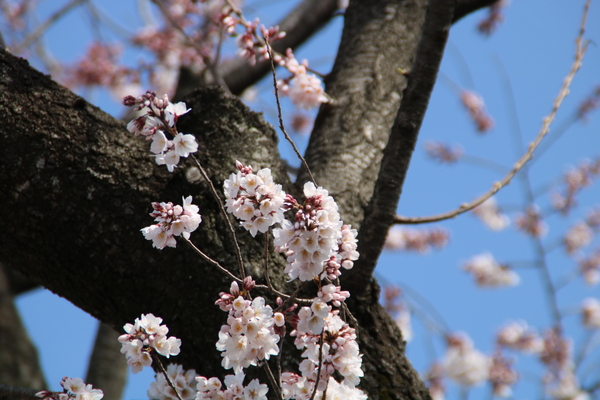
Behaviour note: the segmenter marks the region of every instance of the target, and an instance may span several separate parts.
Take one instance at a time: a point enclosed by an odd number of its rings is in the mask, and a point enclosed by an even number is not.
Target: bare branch
[[[575,41],[576,45],[574,59],[569,72],[563,81],[563,85],[553,103],[551,111],[543,120],[542,125],[538,134],[521,158],[516,162],[510,172],[506,174],[502,180],[495,182],[487,192],[468,203],[463,204],[455,210],[427,217],[412,217],[394,216],[394,224],[418,224],[436,222],[448,219],[452,219],[461,214],[471,210],[480,205],[510,183],[515,175],[533,158],[533,154],[549,131],[551,125],[563,101],[569,93],[569,88],[572,81],[581,66],[584,55],[587,49],[587,43],[583,43],[583,36],[585,32],[585,27],[590,1],[586,2],[578,36]]]

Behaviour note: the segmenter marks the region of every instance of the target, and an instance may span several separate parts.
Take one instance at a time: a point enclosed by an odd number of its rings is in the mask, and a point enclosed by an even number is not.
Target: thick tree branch
[[[330,21],[337,9],[337,0],[304,0],[282,20],[278,24],[281,30],[286,32],[286,36],[282,39],[273,43],[273,49],[283,54],[287,48],[295,49],[311,37],[328,22]],[[247,88],[255,84],[270,71],[270,65],[268,61],[260,62],[253,66],[246,59],[234,58],[224,62],[219,71],[230,92],[236,94],[240,94]],[[204,84],[201,77],[184,70],[180,77],[176,97],[181,98],[196,88]]]
[[[344,284],[352,293],[361,292],[365,289],[375,267],[389,228],[393,222],[405,177],[434,85],[445,47],[452,21],[455,0],[431,0],[429,5],[421,41],[414,66],[410,74],[408,86],[404,93],[404,98],[391,131],[389,142],[385,150],[373,196],[365,215],[365,219],[359,233],[359,239],[361,255],[359,264],[345,276]]]
[[[453,22],[455,22],[467,15],[482,8],[486,7],[503,0],[457,0],[454,15]]]
[[[326,91],[334,99],[331,103],[322,105],[316,120],[305,157],[319,185],[326,187],[340,205],[340,212],[345,223],[358,227],[363,220],[363,210],[370,200],[389,133],[400,104],[407,79],[401,71],[411,70],[419,41],[427,4],[427,0],[375,0],[371,1],[351,1],[345,15],[345,25],[335,63],[331,72],[326,79]],[[302,171],[296,182],[301,186],[308,178]]]

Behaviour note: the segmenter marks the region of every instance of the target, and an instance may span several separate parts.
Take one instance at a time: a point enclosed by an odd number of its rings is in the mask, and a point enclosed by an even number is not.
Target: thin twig
[[[317,372],[317,377],[315,383],[314,389],[312,394],[310,400],[314,400],[315,397],[317,392],[319,381],[320,383],[321,372],[323,361],[322,363],[323,353],[324,333],[324,329],[323,329],[320,335],[319,344],[319,362]]]
[[[267,38],[263,36],[271,64],[271,69],[273,80],[273,84],[275,92],[275,96],[277,107],[278,113],[279,127],[286,139],[291,145],[296,155],[302,163],[311,181],[317,186],[316,180],[314,178],[306,161],[299,151],[295,144],[285,129],[284,122],[283,123],[282,113],[278,91],[278,87],[274,61],[273,56],[270,45]]]
[[[262,364],[270,383],[272,387],[275,392],[276,397],[279,399],[283,399],[283,395],[281,391],[281,388],[278,383],[274,376],[272,371],[266,359]]]
[[[201,165],[197,158],[193,155],[191,157],[196,164],[203,178],[207,182],[210,191],[217,203],[228,228],[233,238],[233,243],[236,254],[238,265],[242,279],[246,277],[241,252],[235,231],[232,225],[228,215],[219,196],[217,191],[205,170]]]
[[[35,42],[39,40],[46,30],[50,27],[58,20],[70,11],[70,10],[86,0],[73,0],[66,4],[61,8],[53,13],[45,22],[38,26],[36,30],[26,37],[23,40],[20,44],[16,46],[12,52],[15,54],[19,54],[27,48],[30,44]]]
[[[152,352],[152,357],[157,363],[166,380],[170,387],[174,392],[179,400],[183,400],[179,392],[173,383],[168,375],[166,370],[163,365],[158,356],[155,352]]]
[[[198,248],[188,239],[183,238],[184,241],[195,251],[206,261],[217,267],[217,268],[236,281],[242,284],[243,280],[244,279],[241,279],[236,276],[227,269],[219,264],[216,260],[214,260],[203,252]]]
[[[432,216],[424,217],[406,217],[397,215],[394,219],[394,224],[418,224],[436,222],[454,218],[459,215],[471,210],[480,205],[510,183],[515,175],[523,168],[528,161],[532,159],[534,151],[537,149],[540,143],[548,133],[551,125],[563,101],[569,93],[569,88],[575,75],[580,68],[585,53],[587,49],[587,43],[582,43],[589,6],[591,0],[588,0],[585,5],[582,19],[578,35],[576,39],[576,49],[574,59],[569,72],[565,78],[562,86],[558,94],[553,103],[552,110],[544,119],[540,130],[536,138],[530,144],[526,152],[515,164],[511,171],[500,181],[494,183],[489,191],[473,200],[469,203],[465,203],[455,210]]]
[[[265,262],[265,279],[267,283],[267,286],[272,290],[274,290],[273,286],[270,279],[269,270],[269,238],[268,234],[265,234],[265,244],[264,248],[265,254],[264,258]]]

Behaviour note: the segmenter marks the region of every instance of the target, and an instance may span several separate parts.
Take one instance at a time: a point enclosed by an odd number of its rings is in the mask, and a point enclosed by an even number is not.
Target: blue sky
[[[582,0],[514,0],[506,10],[504,22],[491,37],[480,36],[474,28],[486,11],[467,17],[453,27],[441,71],[444,77],[439,79],[428,110],[397,212],[409,216],[431,215],[452,209],[486,191],[503,174],[469,165],[442,166],[429,160],[422,149],[427,139],[461,144],[467,153],[510,167],[522,155],[515,145],[518,130],[522,133],[524,143],[529,143],[536,135],[571,64],[583,5]],[[484,290],[476,288],[471,278],[460,270],[460,263],[477,254],[489,250],[501,263],[532,260],[532,248],[526,237],[510,228],[499,233],[490,231],[470,214],[438,225],[451,232],[450,245],[425,255],[385,252],[381,259],[376,273],[387,281],[404,285],[419,293],[437,309],[451,329],[469,332],[479,350],[488,353],[493,350],[493,336],[500,325],[512,320],[522,319],[543,330],[550,321],[539,273],[531,268],[518,269],[522,284],[510,289]],[[64,375],[84,377],[97,322],[67,301],[42,290],[20,296],[18,304],[34,342],[38,345],[48,382],[55,390]],[[598,157],[600,149],[600,115],[592,114],[587,123],[576,122],[541,158],[535,157],[529,171],[533,185],[538,189],[556,181],[569,168],[588,158]],[[551,133],[566,123],[578,105],[600,82],[600,3],[593,1],[588,19],[587,38],[592,41],[580,72],[576,77]],[[78,59],[91,35],[84,12],[74,11],[48,32],[44,42],[58,59],[69,62]],[[484,97],[487,109],[495,120],[496,127],[486,135],[477,135],[448,80],[468,89],[475,90]],[[336,49],[342,22],[340,17],[296,54],[298,58],[307,58],[316,69],[326,73],[333,59],[332,49]],[[572,223],[584,217],[591,206],[598,205],[599,185],[595,184],[583,191],[577,209],[567,218],[553,216],[547,220],[550,230],[543,242],[549,245],[560,240],[561,232]],[[409,357],[422,372],[432,360],[432,353],[439,357],[443,349],[438,338],[433,338],[419,322],[415,320],[415,338],[408,346]],[[566,313],[576,308],[585,296],[600,297],[600,288],[585,286],[579,278],[559,293],[560,308]],[[515,388],[519,398],[534,398],[538,393],[539,366],[532,358],[520,357],[517,366],[524,366],[523,381]],[[518,179],[497,195],[498,202],[513,217],[524,203],[523,187]],[[98,2],[111,15],[120,15],[123,26],[135,26],[139,23],[133,3],[111,1]],[[130,378],[124,398],[129,400],[146,398],[146,391],[153,374],[148,370]],[[275,116],[270,82],[258,84],[260,98],[248,105],[260,111],[273,123]],[[553,277],[557,280],[573,271],[573,264],[560,248],[549,253],[548,258]],[[259,16],[267,21],[275,20],[295,2],[261,2],[265,7],[247,17]],[[90,91],[89,100],[117,116],[123,109],[104,91]],[[577,344],[584,336],[578,317],[574,315],[565,319],[567,329]],[[40,6],[40,20],[62,1]],[[450,385],[448,398],[459,398],[457,387]],[[539,205],[543,208],[549,204],[548,194],[539,197]],[[293,157],[288,145],[283,143],[281,152],[287,157]],[[487,393],[484,388],[475,390],[471,398],[478,398]],[[299,146],[305,146],[307,138],[297,137]],[[285,112],[290,112],[289,101],[284,99]],[[74,36],[71,32],[80,30],[84,33]]]

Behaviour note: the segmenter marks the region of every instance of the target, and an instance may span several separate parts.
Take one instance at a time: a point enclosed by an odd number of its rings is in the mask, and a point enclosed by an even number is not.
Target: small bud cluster
[[[567,232],[564,237],[563,242],[567,253],[571,255],[575,253],[580,249],[588,245],[593,241],[594,233],[592,229],[587,223],[582,221],[572,226]]]
[[[553,193],[552,202],[554,208],[562,213],[562,214],[567,215],[573,208],[577,204],[576,197],[581,190],[590,185],[596,177],[600,175],[600,159],[596,159],[592,161],[586,161],[577,167],[572,169],[565,174],[563,179],[564,187],[563,191]]]
[[[127,323],[124,327],[126,334],[121,335],[118,339],[122,344],[121,353],[125,354],[133,373],[137,373],[141,371],[144,366],[150,366],[152,363],[151,351],[155,351],[159,354],[168,358],[179,354],[180,350],[181,340],[175,337],[166,337],[169,330],[166,325],[161,325],[163,318],[156,317],[152,314],[142,314],[140,318],[136,318],[134,324]]]
[[[500,350],[497,350],[491,358],[491,364],[489,370],[489,376],[488,378],[492,386],[493,395],[495,396],[507,398],[512,396],[512,386],[519,380],[519,374],[514,369],[512,365],[514,361],[506,359]]]
[[[586,283],[591,286],[597,285],[600,281],[600,251],[596,250],[586,257],[578,261],[579,271],[583,277]]]
[[[308,73],[308,62],[304,59],[301,64],[294,56],[292,50],[288,48],[285,55],[273,53],[273,62],[287,69],[293,76],[278,81],[277,85],[283,95],[288,96],[297,107],[306,109],[315,108],[329,101],[322,86],[322,82],[317,76]],[[242,58],[247,58],[252,65],[259,61],[270,58],[264,38],[270,43],[285,37],[285,32],[280,32],[278,26],[267,28],[263,25],[259,25],[259,18],[252,21],[247,21],[240,15],[235,16],[233,11],[230,7],[220,18],[222,24],[230,36],[236,36],[235,29],[239,24],[245,31],[237,37],[238,53]],[[257,33],[258,29],[260,33],[260,38]]]
[[[497,0],[488,7],[488,16],[477,25],[477,29],[483,34],[488,36],[497,29],[504,19],[503,10],[508,4],[508,0]]]
[[[304,282],[322,275],[327,262],[327,275],[335,276],[339,275],[339,266],[351,270],[354,261],[358,259],[358,253],[356,249],[356,230],[350,229],[349,226],[344,227],[338,212],[338,206],[325,189],[316,187],[312,182],[307,182],[304,186],[305,204],[300,204],[289,195],[289,207],[297,209],[294,224],[286,219],[281,223],[281,227],[273,231],[275,245],[277,250],[286,254],[288,262],[285,272],[293,279],[297,278]]]
[[[406,302],[402,298],[402,291],[399,287],[391,285],[386,285],[384,289],[383,308],[393,317],[396,324],[401,331],[403,340],[407,342],[411,341],[413,336],[412,331],[411,318],[411,312]]]
[[[182,236],[188,240],[191,232],[197,229],[202,219],[198,213],[199,209],[196,205],[192,204],[192,197],[183,198],[183,205],[173,205],[171,202],[165,203],[152,202],[152,206],[155,210],[149,215],[155,218],[156,224],[146,227],[141,230],[145,238],[153,241],[153,247],[161,249],[167,246],[172,247],[176,247],[176,243],[175,236]]]
[[[475,122],[478,133],[484,133],[492,129],[494,125],[494,122],[485,109],[484,103],[482,97],[476,93],[468,90],[462,90],[460,96],[460,100],[467,110],[471,119]]]
[[[463,270],[472,274],[478,286],[483,287],[499,287],[514,286],[519,283],[519,276],[514,272],[505,266],[499,265],[490,253],[483,253],[473,257],[463,265]]]
[[[240,224],[254,236],[259,232],[264,233],[273,225],[284,220],[282,205],[283,206],[286,196],[280,184],[274,184],[270,169],[266,168],[261,170],[254,174],[251,166],[244,166],[239,161],[235,163],[239,173],[230,175],[229,179],[225,180],[224,185],[227,211],[241,220]]]
[[[284,319],[274,315],[272,308],[265,304],[265,298],[257,297],[251,301],[244,298],[240,293],[238,285],[234,280],[231,286],[230,293],[221,293],[221,299],[216,302],[222,308],[229,312],[227,324],[222,325],[216,347],[220,351],[223,358],[222,365],[225,369],[233,368],[235,373],[239,373],[244,368],[257,364],[261,360],[268,360],[271,355],[276,355],[280,352],[277,344],[280,338],[275,332],[275,324],[284,324]]]
[[[181,400],[191,400],[195,398],[197,392],[195,383],[196,371],[193,369],[185,371],[181,365],[177,364],[169,364],[166,370],[166,374],[168,378],[173,384],[177,390],[178,395],[169,384],[164,374],[160,373],[156,374],[155,381],[151,383],[147,394],[149,399],[154,400],[179,400],[178,394],[180,395]]]
[[[235,400],[240,399],[267,400],[268,388],[266,384],[261,384],[258,379],[254,379],[246,386],[242,385],[246,375],[242,372],[239,372],[234,375],[227,375],[224,380],[226,388],[223,391],[221,381],[215,377],[208,379],[202,376],[196,377],[197,385],[197,393],[196,400]]]
[[[544,237],[548,230],[548,226],[543,220],[543,218],[538,207],[534,205],[527,208],[524,214],[519,215],[515,220],[515,224],[517,228],[522,231],[526,234],[536,238]]]
[[[91,384],[86,384],[79,378],[72,378],[64,377],[59,384],[63,387],[63,392],[59,392],[43,391],[37,392],[35,396],[41,399],[48,400],[101,400],[104,395],[102,390],[93,388]]]
[[[154,92],[149,91],[136,98],[132,96],[127,96],[122,100],[125,106],[133,107],[137,110],[147,109],[145,113],[128,123],[127,128],[132,134],[145,136],[147,141],[152,141],[150,150],[154,155],[157,165],[166,165],[169,172],[173,172],[182,157],[187,157],[198,150],[198,145],[194,136],[190,134],[184,134],[177,131],[176,124],[179,117],[190,111],[182,101],[176,104],[171,103],[166,94],[162,98],[158,98]]]
[[[433,159],[441,163],[450,164],[455,163],[464,155],[464,151],[461,146],[456,146],[452,148],[448,145],[440,142],[429,141],[425,143],[425,150],[428,156]]]
[[[510,219],[506,215],[501,213],[494,197],[491,197],[471,211],[491,230],[498,231],[502,230],[510,225]]]

